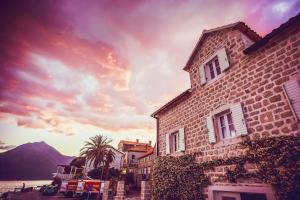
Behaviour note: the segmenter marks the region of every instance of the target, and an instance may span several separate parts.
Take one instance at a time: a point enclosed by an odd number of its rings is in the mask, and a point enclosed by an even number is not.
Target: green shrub
[[[204,174],[202,170],[199,165],[195,162],[194,157],[189,155],[177,157],[169,157],[171,156],[163,157],[159,157],[155,162],[153,172],[152,193],[154,200],[189,200],[191,199],[196,200],[200,200],[205,199],[203,195],[203,190],[209,183],[208,178]]]
[[[231,170],[228,169],[224,176],[219,177],[220,181],[236,182],[240,179],[257,179],[274,187],[280,200],[297,200],[300,195],[300,137],[288,136],[275,137],[253,140],[247,138],[239,144],[241,148],[245,148],[246,154],[241,156],[222,159],[218,159],[198,164],[194,163],[194,157],[189,155],[178,157],[162,157],[158,158],[154,166],[153,179],[153,185],[152,192],[155,200],[161,199],[164,200],[179,200],[204,199],[202,194],[204,187],[208,186],[209,182],[203,171],[209,169],[213,169],[218,166],[235,165],[235,168]],[[257,170],[253,172],[249,172],[243,167],[247,163],[256,164]]]

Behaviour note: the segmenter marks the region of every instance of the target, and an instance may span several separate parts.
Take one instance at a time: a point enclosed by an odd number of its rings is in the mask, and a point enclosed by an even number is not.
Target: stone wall
[[[209,34],[204,40],[200,49],[195,58],[189,71],[192,89],[192,95],[178,104],[158,114],[158,143],[159,155],[165,155],[165,135],[170,130],[180,127],[185,127],[186,149],[185,153],[198,153],[197,160],[198,162],[239,155],[243,154],[243,150],[239,149],[236,143],[241,141],[241,136],[225,142],[219,142],[213,145],[208,143],[208,132],[206,124],[206,118],[210,112],[223,105],[237,103],[241,103],[243,108],[246,123],[248,132],[251,138],[269,137],[283,135],[300,135],[299,125],[294,117],[287,98],[283,90],[283,84],[291,79],[295,74],[300,72],[300,26],[291,29],[279,37],[274,38],[265,46],[248,55],[242,53],[245,48],[242,38],[242,33],[237,30],[231,29],[227,29]],[[230,68],[226,71],[216,80],[203,86],[200,85],[199,68],[201,64],[221,47],[225,47],[229,58]],[[224,172],[224,169],[218,169],[220,173]]]
[[[142,181],[141,184],[141,200],[151,200],[151,183],[148,181]]]
[[[123,181],[118,181],[117,188],[117,194],[114,198],[114,200],[125,200],[125,182]]]

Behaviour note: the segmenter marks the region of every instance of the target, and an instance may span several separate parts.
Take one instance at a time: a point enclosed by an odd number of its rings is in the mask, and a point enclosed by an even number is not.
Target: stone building
[[[124,152],[128,151],[128,149],[136,147],[151,147],[151,141],[149,141],[149,143],[140,142],[139,139],[136,139],[136,141],[132,141],[122,140],[121,139],[118,145],[118,150]]]
[[[145,154],[148,150],[152,149],[150,140],[149,143],[145,143],[141,142],[137,139],[136,141],[129,141],[121,140],[118,145],[118,150],[123,152],[125,154],[123,162],[123,167],[127,168],[127,167],[135,165],[137,165],[138,161],[138,158]]]
[[[237,156],[244,152],[237,144],[246,136],[252,139],[257,138],[274,137],[282,135],[289,135],[300,136],[299,120],[300,120],[300,17],[299,14],[262,38],[244,23],[240,22],[209,30],[204,30],[197,44],[183,69],[189,73],[191,87],[156,111],[151,115],[157,120],[157,152],[158,156],[170,155],[174,156],[179,155],[197,153],[197,163],[222,158]],[[208,200],[243,200],[247,199],[272,200],[276,198],[273,188],[269,185],[254,182],[225,183],[215,181],[213,174],[209,174],[213,184],[207,188]],[[218,173],[224,173],[226,169],[220,168]]]
[[[156,147],[154,145],[154,148],[152,148],[149,150],[143,155],[139,158],[138,159],[138,173],[137,178],[138,186],[140,186],[141,181],[144,180],[151,180],[151,175],[154,162],[156,157],[156,153],[155,151]]]

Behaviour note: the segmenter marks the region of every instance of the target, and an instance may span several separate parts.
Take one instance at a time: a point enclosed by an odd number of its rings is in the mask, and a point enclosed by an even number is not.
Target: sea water
[[[10,191],[14,191],[14,188],[21,188],[23,187],[23,183],[25,183],[25,187],[33,187],[45,185],[51,184],[52,180],[19,180],[15,181],[0,181],[0,194],[4,192]]]

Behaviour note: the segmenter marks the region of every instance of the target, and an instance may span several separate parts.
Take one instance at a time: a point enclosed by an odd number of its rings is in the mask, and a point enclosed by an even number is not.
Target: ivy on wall
[[[160,157],[155,161],[153,174],[152,175],[153,179],[152,180],[152,195],[154,200],[199,200],[204,200],[203,190],[209,184],[208,177],[204,175],[203,171],[198,164],[194,161],[194,157],[189,155],[184,155],[186,156],[174,157],[169,156],[165,157]]]
[[[219,177],[222,181],[236,182],[240,179],[255,179],[264,183],[271,184],[276,190],[279,199],[284,200],[296,200],[300,195],[300,138],[291,136],[276,137],[254,140],[247,138],[239,144],[240,148],[244,148],[247,152],[243,155],[238,157],[233,157],[225,159],[219,159],[198,164],[194,163],[194,156],[190,155],[174,158],[169,156],[159,158],[155,164],[153,176],[153,195],[155,199],[199,199],[203,198],[203,190],[209,183],[209,179],[204,173],[205,170],[214,169],[215,167],[222,166],[234,165],[234,169],[227,169],[225,175]],[[183,188],[194,188],[193,185],[197,185],[197,198],[190,198],[193,192],[188,190],[188,194],[182,192]],[[249,172],[244,168],[246,163],[255,164],[256,170]],[[186,166],[193,166],[191,173],[188,172],[189,168]]]

